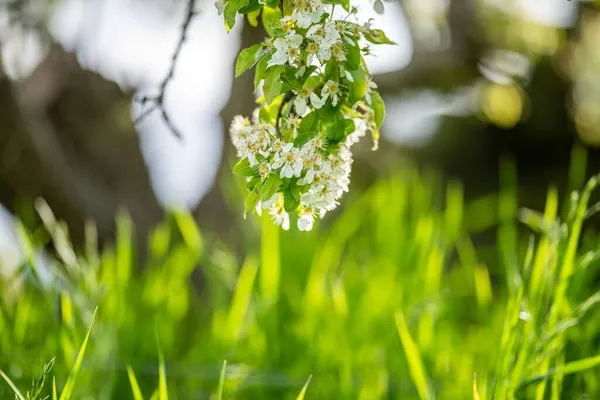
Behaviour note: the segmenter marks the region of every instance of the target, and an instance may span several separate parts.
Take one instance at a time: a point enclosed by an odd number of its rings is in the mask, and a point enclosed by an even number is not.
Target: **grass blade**
[[[143,396],[137,380],[133,370],[128,364],[127,369],[127,371],[130,384],[131,387],[134,400],[143,400]]]
[[[157,343],[159,358],[159,377],[158,400],[168,400],[168,395],[166,374],[166,370],[164,356],[160,345],[158,331],[157,329],[156,333]]]
[[[77,377],[82,365],[85,352],[91,332],[92,327],[97,311],[97,306],[91,319],[86,335],[77,357],[74,365],[70,372],[69,376],[60,397],[60,400],[66,400],[70,398],[72,394]]]
[[[4,379],[14,392],[16,396],[17,396],[19,400],[25,400],[24,396],[23,396],[19,390],[9,377],[1,370],[0,371],[0,376]]]
[[[312,378],[312,375],[310,375],[307,380],[305,384],[302,389],[297,398],[297,400],[304,400],[306,392]]]
[[[53,376],[52,394],[52,400],[58,400],[58,397],[56,383],[56,378],[54,377]]]
[[[420,352],[411,335],[406,324],[403,314],[399,311],[397,312],[395,317],[397,329],[404,349],[409,367],[409,371],[414,384],[415,384],[421,400],[429,400],[435,398],[427,377]]]
[[[542,382],[551,377],[557,374],[561,374],[564,376],[575,373],[581,372],[600,365],[600,355],[592,357],[570,362],[559,367],[548,370],[545,374],[538,375],[525,381],[520,384],[517,390],[521,390],[528,386]]]
[[[227,365],[227,361],[225,359],[220,373],[219,383],[218,387],[217,400],[222,400],[223,396],[225,378]]]
[[[248,257],[242,267],[237,282],[230,308],[227,323],[227,335],[226,339],[235,343],[241,333],[247,311],[251,303],[251,298],[258,267],[256,260],[252,257]]]

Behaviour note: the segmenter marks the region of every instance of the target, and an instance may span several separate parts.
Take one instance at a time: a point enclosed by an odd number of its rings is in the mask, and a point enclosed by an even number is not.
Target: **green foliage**
[[[0,398],[53,396],[100,399],[142,399],[151,393],[153,399],[221,398],[226,399],[335,399],[374,398],[438,399],[575,398],[585,393],[592,399],[600,396],[597,380],[600,330],[596,284],[600,257],[598,235],[583,229],[594,208],[589,201],[598,181],[593,180],[561,208],[557,191],[550,189],[544,213],[518,209],[513,164],[503,164],[501,190],[497,196],[466,205],[458,182],[441,188],[433,177],[409,170],[377,182],[361,196],[354,196],[333,224],[311,233],[281,232],[263,214],[258,242],[250,232],[239,254],[199,230],[188,214],[172,213],[149,234],[146,253],[137,255],[132,223],[125,214],[118,215],[116,240],[99,251],[93,228],[88,228],[88,243],[81,249],[72,248],[67,231],[42,204],[37,206],[45,225],[21,230],[34,252],[51,242],[55,250],[48,267],[33,264],[33,256],[11,277],[0,275],[0,374],[8,384],[0,385]],[[491,249],[475,245],[467,228],[486,216],[499,227],[497,243]],[[47,284],[35,275],[47,267],[54,278]],[[293,198],[296,185],[293,179],[280,185]],[[581,167],[575,163],[573,180],[581,182]],[[52,371],[42,363],[56,356]],[[54,376],[52,388],[47,384],[50,371]],[[160,347],[153,334],[160,331]]]

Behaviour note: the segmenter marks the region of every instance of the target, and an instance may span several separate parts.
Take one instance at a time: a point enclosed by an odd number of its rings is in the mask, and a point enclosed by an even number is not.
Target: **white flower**
[[[324,104],[324,100],[320,99],[310,88],[303,88],[297,95],[294,100],[294,104],[295,108],[297,114],[302,115],[306,114],[308,102],[310,100],[311,105],[316,109],[320,109]]]
[[[335,106],[337,105],[339,92],[339,83],[331,80],[328,80],[325,84],[322,90],[321,94],[323,102],[325,102],[330,96],[332,100],[332,105]]]
[[[339,33],[335,26],[335,23],[329,21],[329,22],[311,27],[307,32],[306,37],[313,40],[317,42],[321,45],[326,47],[330,47],[340,39]]]
[[[267,66],[280,65],[285,65],[288,61],[291,65],[300,55],[300,50],[299,48],[303,40],[302,36],[291,31],[289,35],[284,38],[276,38],[273,44],[276,50],[269,61]]]
[[[309,141],[309,143],[303,147],[303,167],[306,172],[304,176],[298,180],[298,185],[304,185],[309,184],[313,182],[316,171],[321,158],[319,154],[315,153]]]
[[[367,79],[367,90],[364,97],[367,103],[367,104],[371,105],[372,103],[371,93],[377,89],[377,84],[371,79],[370,75]]]
[[[269,212],[275,224],[282,227],[285,231],[289,230],[290,224],[289,214],[285,210],[282,204],[275,204],[270,208]]]
[[[336,42],[331,47],[331,54],[335,57],[338,62],[341,62],[346,60],[345,54],[343,48],[341,44]]]
[[[315,40],[311,40],[308,44],[305,50],[308,54],[308,58],[307,61],[308,65],[312,64],[314,60],[314,56],[316,55],[322,63],[328,61],[331,57],[331,50],[329,45],[323,42],[320,42]]]
[[[355,130],[347,136],[345,143],[348,147],[358,142],[361,138],[365,136],[368,129],[366,122],[361,118],[354,118],[353,121],[355,126]]]
[[[294,3],[294,9],[291,16],[291,20],[296,21],[298,27],[303,28],[308,28],[311,24],[319,22],[324,12],[324,5],[322,0],[295,0]]]
[[[313,207],[309,206],[307,207],[303,207],[299,214],[300,216],[297,222],[298,229],[301,231],[308,231],[312,230],[314,222],[314,211]]]
[[[215,8],[217,9],[218,15],[222,15],[224,11],[227,1],[228,0],[217,0],[215,3]]]
[[[273,168],[277,169],[281,167],[280,176],[282,178],[291,178],[295,176],[300,177],[302,169],[302,160],[300,150],[292,147],[290,150],[275,155],[274,159]]]

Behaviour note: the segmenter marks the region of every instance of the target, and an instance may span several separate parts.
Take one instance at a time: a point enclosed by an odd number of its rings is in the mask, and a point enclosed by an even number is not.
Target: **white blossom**
[[[299,48],[303,41],[303,37],[293,31],[291,31],[289,35],[284,38],[277,38],[273,43],[276,50],[269,61],[267,66],[279,65],[283,65],[287,63],[293,64],[300,54],[300,50]]]
[[[340,91],[339,87],[339,83],[332,80],[328,80],[323,87],[321,94],[324,103],[328,98],[332,98],[332,106],[336,106],[339,98],[338,97]]]
[[[319,109],[324,105],[324,101],[317,96],[312,89],[308,88],[303,88],[296,96],[294,100],[294,104],[296,111],[299,115],[303,115],[307,112],[308,101],[315,109]]]
[[[281,178],[291,178],[295,176],[299,178],[302,170],[302,161],[300,151],[298,148],[292,147],[292,148],[279,154],[276,154],[274,159],[273,168],[281,168],[280,175]]]

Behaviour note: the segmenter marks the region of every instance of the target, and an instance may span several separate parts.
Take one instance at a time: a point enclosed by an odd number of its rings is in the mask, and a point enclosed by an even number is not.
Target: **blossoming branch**
[[[257,100],[259,106],[250,119],[240,116],[235,116],[230,128],[231,139],[240,160],[234,167],[234,173],[246,178],[249,193],[245,201],[245,214],[250,211],[260,214],[267,209],[276,224],[287,230],[290,226],[290,213],[296,214],[298,230],[311,231],[316,217],[323,218],[326,213],[336,208],[342,195],[348,191],[353,160],[351,147],[369,132],[374,140],[373,150],[377,149],[380,128],[385,112],[383,100],[370,76],[363,57],[370,54],[370,44],[393,44],[381,30],[372,28],[372,20],[361,24],[356,18],[356,8],[350,7],[349,0],[291,0],[266,2],[259,0],[217,0],[216,5],[219,14],[224,16],[226,28],[231,30],[238,14],[246,15],[250,24],[257,25],[259,17],[270,36],[263,41],[241,51],[236,62],[236,77],[255,65],[255,90],[262,94]],[[333,17],[336,6],[344,10],[342,19]]]

